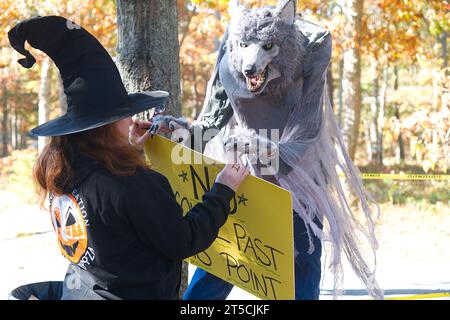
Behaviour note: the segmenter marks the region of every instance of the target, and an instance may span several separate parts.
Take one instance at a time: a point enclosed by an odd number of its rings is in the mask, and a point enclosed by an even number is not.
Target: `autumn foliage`
[[[383,138],[384,165],[404,163],[414,164],[429,172],[446,172],[449,164],[447,145],[449,134],[449,97],[448,36],[450,32],[450,1],[436,0],[365,0],[361,37],[363,105],[360,139],[365,143],[359,144],[357,152],[360,165],[370,160],[367,150],[371,148],[367,140],[369,125],[375,119]],[[74,20],[96,36],[112,55],[116,54],[117,36],[115,0],[88,0],[84,1],[66,0],[3,0],[0,4],[0,108],[2,114],[1,150],[5,156],[14,148],[25,148],[31,143],[25,133],[37,123],[37,94],[40,76],[40,60],[44,55],[34,50],[33,54],[38,58],[38,62],[31,72],[22,70],[16,63],[18,56],[8,45],[6,33],[13,25],[22,19],[35,15],[62,15]],[[197,117],[202,107],[207,84],[213,68],[221,38],[230,18],[228,12],[228,0],[177,0],[179,25],[182,101],[184,116],[193,119]],[[341,64],[343,52],[357,45],[348,35],[352,33],[347,28],[348,12],[345,1],[302,0],[297,2],[298,11],[304,18],[312,20],[328,28],[333,33],[332,86],[336,116],[346,107],[339,104],[341,80]],[[52,114],[60,113],[57,85],[57,74],[54,74],[52,91]],[[245,2],[250,6],[274,5],[277,1],[254,0]],[[383,112],[373,114],[368,100],[383,104]],[[399,148],[404,148],[404,158],[399,157]]]

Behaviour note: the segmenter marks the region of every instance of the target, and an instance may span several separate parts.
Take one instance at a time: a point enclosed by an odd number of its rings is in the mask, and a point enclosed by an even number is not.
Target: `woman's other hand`
[[[249,173],[249,171],[247,167],[243,165],[235,163],[236,164],[227,164],[221,172],[217,176],[215,181],[219,183],[223,184],[227,186],[236,192],[239,187]]]
[[[136,119],[129,128],[129,143],[133,146],[139,150],[143,150],[145,143],[150,136],[149,129],[152,126],[152,122]]]

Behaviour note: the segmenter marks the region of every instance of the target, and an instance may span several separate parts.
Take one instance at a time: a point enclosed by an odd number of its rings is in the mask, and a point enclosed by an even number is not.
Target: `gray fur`
[[[326,89],[326,73],[331,59],[332,39],[330,32],[319,26],[302,19],[292,20],[295,8],[294,0],[280,0],[276,8],[249,9],[238,5],[238,1],[234,0],[233,14],[228,36],[227,51],[220,56],[211,85],[212,86],[218,74],[230,102],[234,117],[228,123],[219,139],[229,144],[234,142],[239,148],[239,142],[250,151],[257,152],[254,146],[257,138],[250,130],[278,129],[282,136],[277,144],[280,162],[284,163],[291,169],[287,174],[281,170],[271,177],[273,182],[291,192],[294,210],[308,226],[308,236],[310,243],[309,254],[314,251],[311,235],[314,234],[323,240],[330,240],[331,247],[330,268],[334,276],[335,289],[339,288],[343,271],[341,257],[345,254],[355,273],[365,284],[370,295],[378,299],[383,298],[383,292],[375,279],[377,241],[374,230],[374,208],[379,214],[379,208],[374,201],[375,207],[369,205],[373,200],[363,187],[359,172],[350,159],[337,124]],[[242,51],[238,46],[240,42],[257,46],[271,41],[280,51],[267,65],[279,71],[280,75],[268,83],[262,92],[251,90],[246,84],[246,79],[242,71]],[[251,168],[256,176],[263,176],[261,165],[251,163]],[[363,212],[357,215],[351,204],[356,198]],[[327,223],[323,231],[314,222],[315,217]],[[210,145],[212,151],[222,150],[224,159],[223,146]],[[232,132],[237,128],[251,129],[246,131]],[[264,62],[259,61],[258,70],[264,67]],[[340,170],[345,174],[345,180],[340,177]],[[366,251],[370,246],[371,252]]]
[[[290,0],[288,1],[281,1],[278,7],[266,7],[254,9],[250,9],[242,6],[233,7],[233,14],[229,28],[230,33],[227,45],[233,74],[238,79],[245,80],[242,70],[242,57],[239,53],[238,47],[240,42],[251,43],[272,43],[279,48],[279,52],[269,63],[282,74],[281,76],[269,82],[266,87],[265,93],[274,94],[279,94],[294,81],[293,80],[300,77],[302,73],[305,50],[304,45],[305,41],[304,37],[295,26],[292,19],[290,22],[290,16],[294,17],[295,11],[286,14],[286,10],[295,10],[295,6],[289,5],[289,3],[296,3]]]
[[[277,5],[275,11],[277,15],[288,23],[294,22],[296,9],[296,2],[291,0],[280,0]]]
[[[192,126],[183,118],[176,118],[172,116],[168,115],[159,115],[152,118],[152,125],[149,131],[150,135],[161,134],[172,140],[180,143],[186,141],[191,133]],[[163,131],[165,128],[168,132],[164,133]]]

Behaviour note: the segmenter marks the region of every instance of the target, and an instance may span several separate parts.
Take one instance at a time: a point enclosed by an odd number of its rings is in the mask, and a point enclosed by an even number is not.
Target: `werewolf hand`
[[[155,134],[162,133],[170,134],[171,140],[180,143],[185,141],[189,136],[191,127],[185,119],[181,118],[176,118],[172,116],[167,116],[159,115],[152,118],[152,125],[149,130],[150,135],[152,138]]]
[[[277,152],[277,145],[273,142],[266,138],[257,134],[254,130],[246,129],[237,129],[234,133],[227,138],[224,144],[225,148],[227,152],[233,151],[239,154],[248,154],[251,158],[258,157],[258,159],[261,163],[266,164],[270,162],[270,160],[274,158]]]

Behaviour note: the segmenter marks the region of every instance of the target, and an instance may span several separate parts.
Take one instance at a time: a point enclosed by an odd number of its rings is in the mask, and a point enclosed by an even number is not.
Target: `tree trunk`
[[[403,164],[405,160],[405,150],[402,132],[400,128],[400,130],[398,138],[398,152],[396,152],[396,157],[398,165],[399,164]],[[395,111],[394,111],[396,119],[400,122],[401,118],[400,116],[399,105],[397,104],[395,104]]]
[[[177,5],[176,0],[137,0],[131,1],[117,0],[118,46],[118,65],[125,85],[129,93],[150,90],[167,90],[170,94],[170,101],[165,113],[177,116],[181,116],[179,47],[178,30]],[[182,276],[179,294],[181,299],[187,287],[188,273],[187,263],[183,262]]]
[[[371,133],[370,137],[371,141],[372,156],[370,160],[375,163],[379,167],[383,167],[383,136],[384,116],[386,100],[386,95],[388,84],[388,62],[385,63],[381,72],[378,67],[378,60],[375,66],[373,84],[373,91],[374,101],[371,105],[371,112],[372,118],[371,129]],[[383,77],[381,89],[380,90],[379,79],[381,73]]]
[[[379,147],[377,142],[378,134],[378,124],[379,118],[378,120],[379,110],[379,105],[378,101],[372,101],[370,105],[370,112],[372,120],[371,122],[370,120],[370,125],[369,129],[370,133],[369,137],[370,139],[370,145],[371,151],[369,159],[370,162],[375,163],[379,157]]]
[[[43,61],[41,69],[41,74],[39,91],[38,96],[38,115],[39,119],[38,121],[39,125],[43,124],[49,120],[49,112],[51,100],[51,85],[52,65],[52,61],[47,56]],[[44,137],[38,137],[38,150],[39,154],[41,153],[48,141],[48,138]]]
[[[405,160],[405,154],[404,143],[401,128],[400,129],[398,139],[398,152],[396,152],[397,163],[399,164],[403,164]],[[394,90],[397,91],[399,87],[399,77],[398,68],[396,65],[394,68],[394,74],[395,78],[394,83]],[[395,116],[399,123],[401,119],[400,112],[399,104],[395,102]]]
[[[373,156],[372,133],[372,120],[371,122],[370,117],[369,115],[365,121],[364,120],[365,125],[364,136],[366,144],[366,151],[369,162],[372,162]]]
[[[179,45],[178,38],[177,6],[175,0],[139,0],[131,1],[117,0],[118,29],[118,63],[124,83],[129,93],[150,90],[164,90],[170,92],[170,101],[166,110],[168,114],[177,116],[181,115],[180,88]]]
[[[446,32],[442,32],[444,33],[441,36],[442,54],[443,63],[443,67],[444,69],[448,67],[448,43],[447,41],[448,35]]]
[[[433,109],[437,111],[441,111],[443,104],[443,93],[441,81],[448,77],[449,73],[449,69],[442,72],[439,71],[439,66],[433,72]],[[442,60],[442,68],[445,69],[448,67],[448,56],[447,37],[447,33],[443,32],[441,35],[437,36],[437,41],[439,41],[442,47],[442,52],[441,56]]]
[[[376,162],[379,157],[380,149],[379,151],[379,146],[377,142],[378,137],[379,119],[380,102],[379,98],[380,94],[379,84],[379,80],[378,61],[376,61],[374,66],[373,89],[372,93],[374,98],[372,102],[371,100],[370,107],[372,121],[370,121],[370,137],[371,153],[369,158],[370,162]]]
[[[28,139],[28,132],[22,129],[23,127],[24,129],[24,124],[27,123],[22,116],[21,118],[20,116],[20,121],[19,128],[21,128],[20,131],[20,149],[25,149],[29,146],[27,145]]]
[[[389,64],[387,60],[383,68],[383,82],[380,94],[380,104],[378,117],[377,140],[377,148],[379,152],[377,159],[377,163],[381,168],[383,165],[383,139],[384,119],[386,104],[388,84],[389,77],[388,79]]]
[[[58,92],[59,108],[60,106],[61,115],[63,115],[67,110],[67,98],[65,94],[64,89],[63,81],[60,74],[58,69],[56,69],[58,74],[57,75],[57,82]]]
[[[344,49],[343,60],[343,88],[344,120],[342,127],[345,141],[349,151],[350,157],[355,160],[356,149],[358,142],[359,131],[361,112],[361,54],[360,50],[361,44],[362,19],[364,0],[346,0],[347,25],[345,29],[347,39],[351,39],[353,43],[352,47]]]
[[[181,48],[184,42],[184,41],[189,33],[190,24],[192,20],[192,19],[197,13],[197,5],[193,3],[193,7],[190,11],[188,7],[189,5],[190,7],[191,3],[187,3],[184,9],[185,9],[186,13],[186,21],[181,22],[180,20],[179,22],[179,26],[180,26],[179,30],[179,34],[180,38],[179,41],[179,45]]]
[[[13,112],[12,110],[11,129],[11,145],[14,150],[18,150],[19,149],[18,132],[18,113],[17,108],[14,108]]]
[[[5,83],[3,83],[2,88],[2,97],[3,95],[2,104],[3,109],[2,112],[2,148],[1,157],[5,157],[9,155],[9,147],[8,149],[9,143],[8,124],[9,120],[8,103],[8,90]]]
[[[191,115],[192,119],[196,119],[198,114],[201,112],[202,105],[202,101],[203,99],[199,97],[200,95],[198,89],[198,81],[201,80],[197,78],[195,65],[192,68],[192,79],[191,77],[192,85],[192,91],[193,99],[195,102]]]

